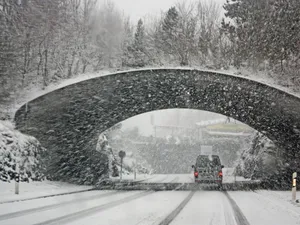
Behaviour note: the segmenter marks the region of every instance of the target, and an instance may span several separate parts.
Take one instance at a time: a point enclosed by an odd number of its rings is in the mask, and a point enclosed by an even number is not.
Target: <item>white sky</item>
[[[123,126],[122,125],[123,129],[127,129],[135,127],[139,128],[141,134],[146,136],[153,135],[153,127],[151,124],[151,114],[153,115],[154,125],[161,126],[172,126],[189,127],[193,127],[196,122],[226,118],[224,115],[218,114],[206,111],[187,109],[168,109],[166,110],[155,111],[143,114],[138,115],[128,119],[122,122]]]
[[[113,1],[121,11],[122,9],[125,13],[125,14],[129,15],[133,22],[134,21],[138,21],[138,19],[150,14],[156,14],[167,10],[171,7],[175,5],[178,1],[184,1],[188,2],[188,0],[113,0]],[[221,6],[227,1],[225,0],[206,0],[208,1],[213,1],[217,3]],[[197,0],[191,0],[192,2],[195,1],[199,1]]]

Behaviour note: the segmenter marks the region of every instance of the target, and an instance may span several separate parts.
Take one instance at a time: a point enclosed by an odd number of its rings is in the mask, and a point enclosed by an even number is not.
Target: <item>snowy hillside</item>
[[[44,150],[41,146],[39,142],[33,137],[25,135],[15,130],[12,124],[6,121],[0,121],[0,180],[5,181],[9,181],[13,179],[16,175],[18,169],[15,165],[19,165],[20,177],[22,181],[27,181],[28,179],[39,180],[43,178],[42,171],[43,173],[43,168],[41,160],[41,154]]]

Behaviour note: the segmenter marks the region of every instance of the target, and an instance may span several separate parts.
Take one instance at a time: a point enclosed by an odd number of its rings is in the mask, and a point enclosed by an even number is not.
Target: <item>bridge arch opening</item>
[[[114,155],[119,160],[117,154],[119,150],[123,150],[127,152],[129,156],[125,160],[125,164],[130,168],[134,168],[136,162],[138,162],[138,172],[143,173],[147,173],[151,172],[159,174],[190,174],[192,165],[197,157],[201,152],[201,146],[211,146],[213,150],[213,154],[218,155],[226,169],[226,182],[233,182],[234,177],[233,173],[235,168],[239,169],[237,176],[239,180],[244,179],[260,179],[264,176],[269,176],[280,169],[280,163],[283,164],[280,150],[267,138],[245,124],[223,115],[200,110],[182,109],[169,109],[149,112],[132,117],[120,123],[104,132]],[[264,160],[267,156],[268,160]]]

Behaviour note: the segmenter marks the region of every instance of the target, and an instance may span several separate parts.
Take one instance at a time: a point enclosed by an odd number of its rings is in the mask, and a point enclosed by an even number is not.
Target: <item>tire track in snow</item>
[[[221,193],[222,195],[222,209],[224,217],[224,221],[226,225],[239,225],[236,220],[235,218],[235,214],[230,202],[227,197],[227,196]]]
[[[193,196],[195,192],[196,191],[192,191],[180,204],[180,205],[171,212],[164,220],[159,223],[159,225],[169,225],[176,217],[182,210],[187,204],[191,199]]]
[[[210,220],[209,225],[215,225],[215,218],[219,217],[218,216],[216,212],[215,211],[211,219]]]
[[[11,219],[17,217],[23,216],[34,213],[48,210],[57,208],[63,206],[75,203],[83,202],[91,200],[98,199],[110,196],[115,194],[122,193],[120,192],[115,191],[115,192],[108,193],[97,195],[90,196],[82,198],[76,200],[72,200],[60,203],[53,204],[44,206],[43,207],[33,208],[25,210],[15,212],[6,214],[0,215],[0,221]]]
[[[77,212],[46,221],[39,223],[33,224],[36,225],[49,225],[69,223],[78,219],[84,217],[91,215],[95,213],[103,211],[114,207],[120,205],[134,200],[145,196],[153,193],[155,192],[151,192],[148,191],[140,193],[131,196],[101,205],[97,206]]]
[[[233,210],[234,216],[237,224],[240,225],[250,225],[250,224],[243,213],[242,212],[241,210],[233,199],[228,193],[228,192],[225,191],[223,192],[229,201],[230,204]]]

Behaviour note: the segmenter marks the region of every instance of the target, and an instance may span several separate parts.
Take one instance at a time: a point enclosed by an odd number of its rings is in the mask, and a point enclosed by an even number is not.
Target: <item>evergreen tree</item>
[[[134,42],[132,48],[133,53],[134,57],[134,66],[140,67],[144,67],[147,63],[148,58],[147,55],[145,45],[145,29],[143,23],[144,22],[140,19],[138,22],[136,31],[134,37]]]
[[[177,42],[179,27],[178,29],[179,23],[179,14],[176,8],[175,7],[171,7],[166,14],[166,15],[161,24],[161,26],[158,32],[157,39],[157,48],[162,50],[162,51],[165,55],[166,56],[176,55],[177,53],[177,49],[178,45]]]
[[[132,48],[131,48],[133,41],[133,30],[131,26],[129,18],[125,20],[123,27],[123,33],[122,52],[122,67],[130,67],[133,63],[134,57],[133,59]]]
[[[270,6],[268,1],[252,1],[243,0],[239,1],[231,1],[224,5],[224,9],[228,12],[226,12],[225,16],[233,20],[235,25],[233,26],[230,22],[226,23],[222,23],[222,28],[226,30],[231,33],[234,31],[235,39],[235,44],[237,45],[235,55],[237,58],[236,62],[241,65],[242,61],[247,61],[251,65],[254,61],[258,59],[263,60],[266,55],[264,51],[266,49],[264,45],[265,32],[265,24],[268,20],[269,14],[268,10]]]
[[[248,62],[249,66],[257,67],[261,63],[267,59],[271,64],[272,69],[279,65],[282,71],[284,62],[288,65],[290,60],[294,58],[294,65],[299,59],[299,41],[300,37],[299,32],[295,31],[300,29],[299,15],[298,13],[300,9],[300,2],[296,0],[292,0],[284,1],[280,0],[266,1],[252,1],[246,0],[234,1],[230,0],[225,4],[224,9],[227,11],[225,15],[235,22],[233,23],[223,21],[221,30],[228,35],[234,46],[235,65],[239,65],[243,62]]]
[[[196,26],[197,22],[196,18],[192,15],[181,12],[186,10],[184,4],[180,14],[176,7],[171,7],[167,12],[164,18],[161,22],[160,27],[157,32],[156,37],[156,47],[162,51],[165,57],[171,62],[176,62],[183,66],[189,65],[191,56],[197,54],[195,42],[196,34]]]

